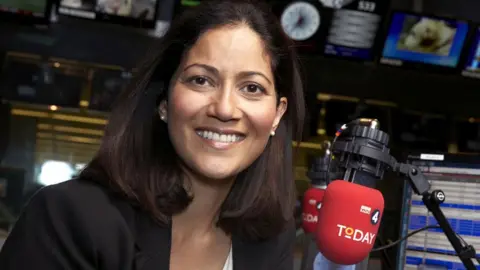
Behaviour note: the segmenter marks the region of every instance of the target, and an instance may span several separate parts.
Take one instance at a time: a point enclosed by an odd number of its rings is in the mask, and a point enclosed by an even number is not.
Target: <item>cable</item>
[[[329,160],[327,166],[326,181],[327,187],[329,183],[330,185],[330,165],[334,157],[333,152],[330,152],[330,155]],[[333,147],[337,139],[340,135],[342,131],[343,130],[347,128],[347,124],[343,125],[342,126],[339,130],[337,130],[332,141],[331,146],[330,148],[333,149]]]
[[[468,245],[468,244],[463,238],[460,234],[457,233],[457,236],[463,244],[464,245]]]
[[[409,233],[404,237],[385,246],[373,249],[372,250],[371,252],[381,251],[382,250],[390,248],[396,245],[410,237],[422,231],[434,228],[440,228],[440,226],[436,225],[430,225],[413,231]]]
[[[404,237],[387,245],[377,248],[371,250],[371,252],[384,251],[382,250],[388,249],[397,245],[408,238],[422,231],[434,228],[441,228],[440,226],[436,225],[429,225],[413,231],[409,233]],[[457,233],[457,236],[463,244],[464,245],[468,245],[466,241],[463,239],[461,235]],[[480,257],[479,255],[475,255],[474,259],[480,264]]]
[[[333,159],[333,152],[331,152],[330,155],[329,160],[328,162],[326,171],[327,171],[326,175],[326,179],[325,179],[326,181],[327,187],[329,183],[330,185],[330,165]],[[335,144],[337,137],[338,136],[335,136],[332,142],[331,146],[333,147],[334,143]]]
[[[383,255],[383,260],[386,265],[386,269],[393,269],[391,260],[390,259],[388,252],[384,249],[381,254]],[[377,237],[377,241],[381,244],[379,245],[384,245],[384,241],[379,234]]]

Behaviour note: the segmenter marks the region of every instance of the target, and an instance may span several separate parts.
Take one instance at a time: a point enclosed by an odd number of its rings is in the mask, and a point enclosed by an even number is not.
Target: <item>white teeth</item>
[[[215,132],[209,131],[203,130],[205,131],[197,131],[196,134],[203,138],[220,142],[225,143],[230,143],[240,141],[243,137],[238,135],[232,134],[220,134]]]

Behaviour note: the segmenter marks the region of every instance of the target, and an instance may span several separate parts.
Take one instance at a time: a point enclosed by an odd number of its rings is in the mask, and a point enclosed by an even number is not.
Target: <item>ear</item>
[[[281,97],[279,103],[277,107],[276,114],[271,131],[274,133],[278,127],[280,121],[287,109],[288,103],[288,101],[286,97]]]
[[[159,105],[158,110],[159,115],[161,120],[165,122],[167,122],[168,117],[167,114],[167,102],[166,100],[162,100]]]

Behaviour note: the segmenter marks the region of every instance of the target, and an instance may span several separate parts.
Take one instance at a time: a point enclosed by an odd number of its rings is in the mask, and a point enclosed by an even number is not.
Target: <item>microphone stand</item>
[[[375,119],[363,119],[357,119],[343,126],[337,133],[332,143],[332,153],[340,153],[338,160],[339,167],[345,170],[344,180],[351,181],[369,178],[376,179],[381,179],[385,170],[390,169],[394,172],[398,173],[407,178],[414,192],[418,195],[422,196],[422,200],[425,206],[433,215],[460,259],[467,270],[476,270],[473,259],[480,261],[476,256],[476,252],[473,246],[463,243],[454,231],[441,209],[440,206],[445,200],[445,193],[441,190],[429,191],[431,186],[423,173],[415,166],[410,164],[400,163],[390,154],[387,146],[389,138],[387,134],[378,129],[379,122]],[[372,160],[376,161],[376,165],[371,164]]]
[[[477,270],[472,259],[476,258],[476,252],[473,245],[463,244],[451,226],[441,209],[440,206],[445,200],[445,193],[441,190],[435,190],[429,193],[430,184],[423,173],[417,167],[413,165],[395,162],[392,167],[393,171],[398,173],[406,177],[415,193],[422,196],[422,200],[426,207],[433,215],[460,259],[467,270]]]

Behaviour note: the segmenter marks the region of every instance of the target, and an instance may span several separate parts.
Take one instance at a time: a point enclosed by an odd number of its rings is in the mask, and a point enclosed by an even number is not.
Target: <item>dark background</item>
[[[394,102],[403,108],[432,113],[468,117],[480,117],[480,80],[464,78],[459,75],[434,74],[427,71],[411,70],[384,66],[373,63],[365,63],[329,58],[308,56],[301,59],[304,70],[310,119],[314,123],[311,129],[315,132],[318,112],[321,107],[316,98],[317,93],[324,93],[374,99]],[[0,23],[0,60],[6,51],[16,51],[37,54],[46,58],[55,57],[86,62],[120,66],[129,69],[133,69],[155,39],[145,30],[136,29],[110,24],[59,16],[59,24],[53,23],[48,27],[38,28]],[[34,162],[36,123],[35,119],[27,117],[15,117],[15,121],[11,121],[9,147],[2,165],[24,167],[27,183],[34,179]],[[476,0],[392,0],[391,8],[457,18],[480,23],[480,1]],[[395,181],[393,176],[388,175],[378,184],[386,199],[386,211],[381,231],[384,239],[398,239],[402,181]],[[436,136],[443,146],[453,128],[433,121],[431,126],[425,125],[423,135],[432,141]],[[335,115],[342,122],[355,110],[356,105],[352,103],[349,111],[341,104],[330,101],[327,116]],[[159,19],[165,21],[171,20],[175,0],[161,0]],[[381,123],[393,122],[394,126],[406,130],[402,125],[403,115],[396,118],[394,113],[392,121],[380,119]],[[377,108],[367,112],[368,116],[380,118],[387,114]],[[464,127],[475,140],[478,132],[478,126]],[[326,121],[328,135],[335,131],[335,121]],[[394,139],[400,134],[387,129]],[[394,259],[396,250],[388,250],[389,255]],[[439,149],[438,144],[433,144],[430,149]]]
[[[457,75],[432,74],[424,71],[408,70],[384,66],[373,63],[362,63],[322,57],[310,57],[302,60],[306,78],[308,92],[312,95],[320,92],[392,101],[403,107],[424,111],[459,115],[467,117],[480,115],[480,106],[477,106],[477,101],[480,97],[480,81],[461,77]],[[154,39],[146,31],[114,25],[60,16],[61,23],[54,24],[45,29],[7,25],[0,26],[0,51],[18,51],[34,53],[47,57],[57,57],[82,61],[122,66],[128,69],[135,67]],[[421,3],[411,0],[392,0],[391,8],[429,13],[441,16],[449,16],[478,22],[479,18],[480,2],[473,0],[426,0]],[[174,0],[163,0],[159,6],[160,12],[159,19],[167,21],[171,19]],[[438,102],[431,102],[434,96]],[[314,107],[311,103],[309,107]]]

